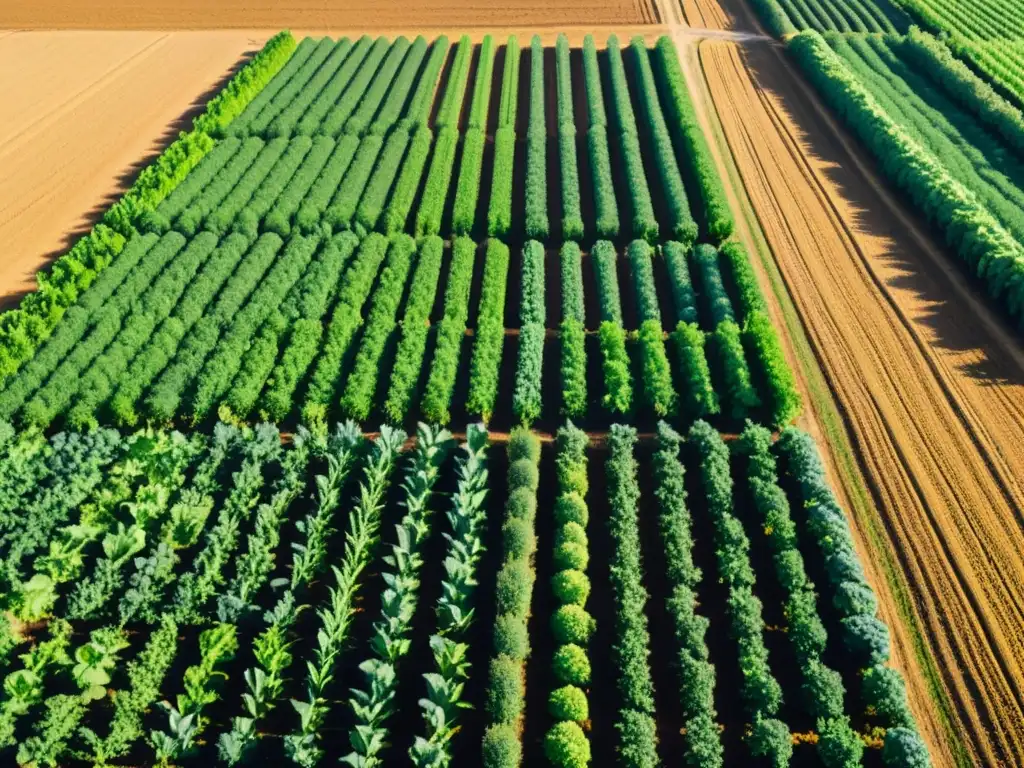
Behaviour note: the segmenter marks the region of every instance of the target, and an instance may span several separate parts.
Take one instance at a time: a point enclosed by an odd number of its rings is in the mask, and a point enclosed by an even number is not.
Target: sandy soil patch
[[[139,29],[291,28],[344,29],[357,30],[447,25],[449,29],[480,26],[576,25],[607,25],[657,22],[653,4],[647,0],[512,0],[496,3],[469,2],[465,0],[393,0],[385,3],[378,0],[296,0],[287,4],[268,0],[146,0],[13,0],[0,5],[0,28]]]
[[[0,160],[0,242],[4,242],[4,257],[0,265],[0,283],[8,299],[34,287],[35,272],[71,245],[134,179],[140,169],[169,143],[233,70],[265,41],[261,37],[235,32],[177,33],[127,32],[18,32],[0,37]]]
[[[1024,367],[1020,346],[982,304],[944,254],[936,250],[866,169],[868,164],[818,111],[779,52],[768,45],[701,44],[701,61],[727,137],[754,207],[850,430],[864,470],[882,509],[887,530],[913,591],[926,636],[959,720],[957,724],[978,765],[1024,764],[1024,736],[1015,725],[1024,719],[1024,632],[1024,541],[1019,510],[1024,509],[1024,444]],[[951,759],[944,749],[935,755],[944,765]],[[931,733],[932,750],[942,746],[937,734]]]

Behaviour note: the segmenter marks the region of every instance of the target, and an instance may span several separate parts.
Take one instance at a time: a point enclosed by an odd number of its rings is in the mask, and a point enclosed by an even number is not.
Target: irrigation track
[[[1024,445],[1024,371],[1020,348],[957,274],[881,187],[862,158],[801,85],[780,52],[770,47],[705,42],[700,45],[700,58],[724,131],[776,260],[845,419],[900,563],[912,588],[930,652],[938,662],[943,687],[956,708],[957,728],[972,752],[975,765],[1024,765],[1024,735],[1014,725],[1024,721],[1024,538],[1019,511],[1024,508]]]

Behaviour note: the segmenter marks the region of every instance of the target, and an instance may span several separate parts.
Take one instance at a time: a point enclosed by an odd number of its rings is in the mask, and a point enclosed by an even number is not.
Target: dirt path
[[[1024,759],[1024,736],[1016,726],[1024,717],[1022,661],[1024,648],[1024,538],[1019,511],[1024,507],[1024,446],[1020,439],[1024,425],[1024,366],[1019,345],[1005,333],[941,255],[913,236],[914,223],[896,213],[832,127],[824,122],[777,51],[769,47],[709,42],[701,44],[701,61],[729,143],[777,261],[851,431],[864,468],[882,508],[887,529],[914,592],[928,643],[977,765],[1020,765]]]
[[[0,37],[0,65],[4,97],[0,101],[0,241],[4,244],[4,257],[0,265],[0,281],[6,302],[34,287],[34,274],[73,242],[134,178],[140,168],[173,139],[246,55],[260,46],[265,37],[231,31],[195,33],[137,32],[19,32]]]

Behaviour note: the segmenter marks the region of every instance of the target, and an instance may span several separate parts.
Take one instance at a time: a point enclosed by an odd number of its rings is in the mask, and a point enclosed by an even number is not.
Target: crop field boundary
[[[953,704],[945,692],[937,665],[924,640],[924,629],[896,551],[884,531],[885,523],[879,511],[880,500],[852,443],[845,416],[831,391],[820,360],[808,338],[804,322],[797,310],[740,176],[709,92],[707,81],[697,59],[697,43],[682,47],[681,53],[691,91],[704,108],[698,113],[707,120],[705,125],[721,175],[729,180],[730,202],[738,213],[738,234],[754,255],[775,301],[770,304],[786,329],[786,347],[810,406],[804,417],[812,434],[819,428],[834,475],[866,546],[861,546],[866,557],[882,574],[901,626],[908,632],[914,657],[936,712],[939,723],[957,765],[966,768],[972,765],[967,749],[961,742],[951,715]],[[759,35],[767,35],[759,21],[747,12],[746,19]],[[686,30],[678,37],[700,36],[700,30]],[[762,43],[777,48],[776,42]]]

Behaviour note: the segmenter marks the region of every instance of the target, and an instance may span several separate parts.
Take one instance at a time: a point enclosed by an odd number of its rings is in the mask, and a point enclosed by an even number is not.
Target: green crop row
[[[467,399],[467,411],[488,421],[493,414],[498,392],[500,368],[505,336],[504,310],[510,253],[508,246],[496,239],[487,240],[479,308],[474,333],[474,345],[471,363],[469,393]]]

